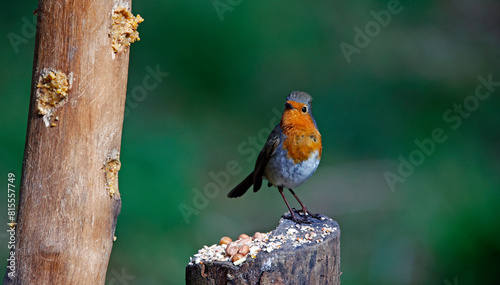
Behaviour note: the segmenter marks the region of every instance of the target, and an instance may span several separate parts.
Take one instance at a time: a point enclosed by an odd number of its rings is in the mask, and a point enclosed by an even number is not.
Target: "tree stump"
[[[340,284],[340,229],[338,223],[328,217],[321,215],[321,219],[310,218],[310,224],[297,224],[291,220],[282,217],[277,228],[273,231],[268,233],[260,245],[262,249],[254,256],[248,254],[245,261],[239,265],[237,260],[234,264],[226,253],[222,259],[219,252],[218,258],[214,258],[214,252],[226,250],[227,245],[215,245],[201,249],[186,267],[186,284],[331,284]]]

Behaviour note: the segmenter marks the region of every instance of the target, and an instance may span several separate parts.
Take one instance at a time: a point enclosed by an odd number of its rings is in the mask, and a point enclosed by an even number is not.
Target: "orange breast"
[[[283,142],[283,147],[288,153],[288,158],[292,158],[296,164],[308,159],[316,150],[318,153],[318,158],[321,158],[322,149],[321,136],[309,114],[302,114],[293,109],[284,113],[282,118],[281,125],[284,134],[286,138]]]

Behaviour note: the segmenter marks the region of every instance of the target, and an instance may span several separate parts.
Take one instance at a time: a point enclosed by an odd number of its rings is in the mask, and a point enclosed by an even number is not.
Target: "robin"
[[[292,220],[298,223],[307,222],[307,215],[318,218],[319,214],[311,214],[292,189],[304,183],[316,170],[320,162],[322,151],[321,135],[318,130],[316,122],[312,114],[311,102],[313,97],[304,92],[294,91],[287,96],[283,113],[280,122],[272,131],[258,157],[253,171],[240,183],[229,192],[228,197],[232,198],[241,197],[253,184],[253,191],[257,192],[261,187],[263,178],[268,179],[268,187],[273,186],[277,187],[285,202],[290,212]],[[303,209],[295,214],[296,210],[291,208],[283,192],[283,188],[288,188]],[[300,212],[304,213],[304,217],[300,216]]]

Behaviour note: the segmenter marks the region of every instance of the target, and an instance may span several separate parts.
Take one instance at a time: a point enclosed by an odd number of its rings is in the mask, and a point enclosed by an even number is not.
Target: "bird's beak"
[[[287,101],[285,104],[285,109],[290,109],[290,110],[295,108],[289,103]]]

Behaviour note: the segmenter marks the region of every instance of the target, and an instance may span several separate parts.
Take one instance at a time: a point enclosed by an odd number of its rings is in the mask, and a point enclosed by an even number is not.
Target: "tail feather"
[[[227,197],[232,198],[236,198],[241,196],[246,193],[246,192],[253,184],[253,179],[254,173],[252,172],[240,183],[235,187],[228,193]]]

